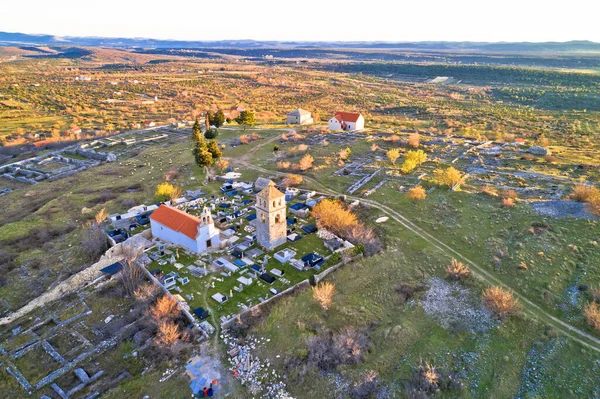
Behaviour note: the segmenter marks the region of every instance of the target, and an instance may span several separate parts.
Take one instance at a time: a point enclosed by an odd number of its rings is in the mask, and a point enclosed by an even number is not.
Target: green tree
[[[213,118],[211,120],[212,125],[213,125],[217,128],[221,127],[224,124],[225,120],[225,116],[223,111],[219,109],[213,116]]]
[[[247,126],[253,126],[255,122],[255,119],[254,114],[252,111],[248,111],[244,110],[240,114],[235,120],[238,124],[243,126],[244,130],[245,130]]]
[[[212,129],[212,128],[205,131],[204,136],[207,139],[215,139],[218,135],[219,133],[217,129]]]
[[[213,164],[222,157],[222,152],[216,140],[211,140],[210,142],[209,140],[207,147],[207,151],[211,153],[213,161]]]
[[[199,142],[194,146],[193,153],[194,157],[197,165],[202,168],[206,168],[214,164],[212,153],[208,151],[208,147],[205,142]]]
[[[194,124],[192,128],[192,140],[195,142],[199,142],[203,140],[202,137],[202,133],[200,124],[198,119],[196,119]]]

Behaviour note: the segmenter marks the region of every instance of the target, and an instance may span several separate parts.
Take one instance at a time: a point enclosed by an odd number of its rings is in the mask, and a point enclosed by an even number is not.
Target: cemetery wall
[[[300,292],[310,287],[309,281],[310,280],[306,279],[293,286],[266,300],[240,313],[236,316],[228,320],[221,324],[221,327],[225,329],[231,326],[237,319],[247,315],[251,315],[258,311],[262,310],[262,308],[270,305],[274,302],[282,298],[293,295],[297,292]]]

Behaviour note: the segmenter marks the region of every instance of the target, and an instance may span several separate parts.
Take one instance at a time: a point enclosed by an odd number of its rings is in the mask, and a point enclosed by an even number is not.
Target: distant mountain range
[[[490,52],[600,52],[600,43],[587,41],[551,42],[536,43],[528,42],[499,42],[495,43],[485,42],[323,42],[237,40],[206,41],[162,40],[142,38],[73,37],[62,37],[40,34],[41,35],[18,33],[0,32],[0,46],[81,46],[119,48],[157,48],[170,49],[213,48],[234,48],[251,49],[284,48],[306,49],[317,48],[410,50],[419,51],[460,51],[469,52],[473,51]]]

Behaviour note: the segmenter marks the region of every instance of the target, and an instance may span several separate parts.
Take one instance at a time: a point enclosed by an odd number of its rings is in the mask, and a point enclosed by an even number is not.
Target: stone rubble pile
[[[224,332],[220,337],[228,348],[228,360],[231,365],[230,369],[235,377],[254,395],[270,399],[292,399],[292,397],[286,390],[286,385],[276,371],[272,369],[269,361],[263,361],[257,357],[254,353],[259,346],[271,341],[265,338],[247,337],[244,344],[240,344],[237,339]]]

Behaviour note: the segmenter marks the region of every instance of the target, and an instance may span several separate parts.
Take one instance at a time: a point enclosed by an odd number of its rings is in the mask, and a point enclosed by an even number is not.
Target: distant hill
[[[42,45],[63,46],[81,46],[119,48],[224,48],[259,49],[274,48],[285,48],[306,49],[317,48],[410,50],[423,51],[446,51],[514,52],[600,52],[600,43],[588,41],[553,42],[536,43],[524,42],[507,43],[501,42],[496,43],[478,42],[317,42],[234,40],[210,41],[161,40],[142,38],[73,37],[61,37],[42,34],[38,35],[19,33],[0,32],[0,46],[38,46]]]

